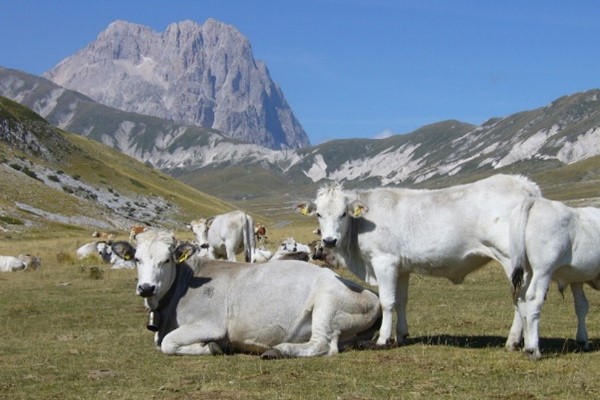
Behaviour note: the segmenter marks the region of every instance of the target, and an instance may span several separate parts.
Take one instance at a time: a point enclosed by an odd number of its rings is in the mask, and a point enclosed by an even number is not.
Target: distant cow
[[[76,254],[79,259],[83,259],[87,257],[93,256],[102,257],[103,250],[106,245],[107,241],[97,241],[95,242],[87,243],[81,246],[76,250]]]
[[[271,251],[264,249],[261,245],[261,247],[255,249],[254,263],[261,263],[269,261],[273,256],[273,254]]]
[[[32,268],[35,270],[41,268],[41,262],[40,258],[36,256],[32,256],[28,254],[21,254],[16,257],[20,260],[25,264],[25,269],[28,269]]]
[[[21,270],[25,270],[26,266],[24,262],[13,256],[0,256],[0,272],[11,272]]]
[[[567,206],[562,203],[545,199],[536,199],[523,206],[529,211],[525,223],[515,225],[516,235],[521,235],[523,240],[517,242],[513,260],[515,268],[513,275],[513,282],[518,290],[517,302],[525,321],[524,350],[530,354],[533,359],[538,359],[542,356],[539,347],[539,327],[541,310],[551,280],[557,281],[561,293],[569,284],[573,295],[578,323],[576,341],[586,349],[590,349],[585,321],[589,306],[582,286],[586,283],[596,290],[600,290],[600,209],[592,207],[574,208]]]
[[[130,243],[134,243],[138,234],[143,232],[146,230],[146,226],[142,225],[135,225],[131,227],[129,237],[129,241]]]
[[[208,248],[208,254],[209,258],[214,259],[222,258],[231,261],[236,261],[236,255],[244,251],[246,262],[252,262],[254,258],[256,245],[253,229],[254,224],[251,216],[239,210],[223,214],[207,219],[202,218],[191,222],[190,226],[200,246],[204,246]]]
[[[273,256],[270,260],[295,260],[308,261],[310,258],[311,249],[308,246],[297,242],[292,237],[288,237],[282,242]]]
[[[372,334],[380,315],[379,301],[375,294],[337,275],[330,270],[299,261],[272,261],[261,265],[208,260],[193,256],[198,247],[187,245],[176,247],[176,241],[169,232],[150,231],[139,234],[136,255],[138,278],[135,293],[144,298],[152,318],[149,328],[156,330],[155,343],[164,354],[210,355],[226,350],[255,353],[263,353],[263,358],[304,357],[336,354],[340,347],[362,333]]]
[[[364,281],[379,287],[383,318],[377,345],[388,345],[392,340],[392,312],[395,307],[397,314],[396,339],[403,342],[408,334],[406,312],[410,272],[448,278],[454,283],[461,283],[467,274],[481,267],[491,260],[496,260],[502,265],[508,278],[512,273],[509,227],[512,211],[530,198],[542,196],[538,186],[522,176],[497,175],[474,183],[437,190],[421,190],[382,188],[370,190],[345,190],[338,184],[318,190],[315,202],[297,204],[297,210],[305,215],[317,215],[324,247],[334,252],[337,260]],[[506,345],[508,349],[513,349],[519,344],[521,318],[515,308],[515,317]]]
[[[104,240],[112,240],[114,237],[114,235],[110,233],[106,232],[99,231],[95,231],[92,233],[92,237],[98,238]]]
[[[266,228],[263,224],[259,223],[255,223],[254,225],[254,229],[255,237],[257,242],[263,242],[267,239],[266,232]]]

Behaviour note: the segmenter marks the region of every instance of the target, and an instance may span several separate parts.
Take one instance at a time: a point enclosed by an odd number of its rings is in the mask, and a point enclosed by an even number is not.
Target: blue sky
[[[0,0],[0,66],[40,75],[90,42],[113,21],[119,19],[142,24],[162,33],[170,23],[189,19],[201,24],[210,17],[232,25],[251,41],[255,58],[265,62],[273,79],[282,89],[290,106],[314,144],[340,138],[373,138],[388,134],[407,133],[427,124],[449,119],[478,124],[489,119],[544,106],[561,96],[600,87],[600,2],[593,0],[470,1],[314,0],[189,0],[165,1]]]

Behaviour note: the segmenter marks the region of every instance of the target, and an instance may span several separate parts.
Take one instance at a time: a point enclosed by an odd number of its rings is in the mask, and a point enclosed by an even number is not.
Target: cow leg
[[[236,246],[234,246],[230,243],[226,243],[225,248],[226,246],[226,250],[227,260],[235,262],[236,260],[236,253],[235,255]]]
[[[517,351],[522,344],[524,331],[528,327],[527,322],[527,317],[528,313],[527,309],[526,294],[528,288],[529,288],[531,276],[531,272],[524,271],[523,282],[517,293],[514,296],[514,314],[513,321],[505,346],[508,351]]]
[[[327,355],[333,355],[338,353],[338,341],[341,333],[339,329],[334,329],[335,320],[338,316],[338,303],[328,293],[317,297],[312,313],[311,326],[311,336],[309,341],[304,343],[282,343],[277,345],[263,353],[260,357],[270,359],[288,357],[309,357]]]
[[[406,309],[408,301],[408,292],[410,275],[408,274],[400,274],[398,278],[398,284],[396,292],[396,300],[397,322],[396,331],[397,339],[399,344],[405,344],[407,338],[409,334],[408,329],[408,325],[406,315]]]
[[[395,338],[391,337],[392,327],[393,311],[396,306],[396,299],[399,298],[403,302],[399,305],[398,312],[398,327],[403,327],[402,335],[407,335],[408,333],[405,310],[407,299],[408,275],[399,278],[394,262],[388,257],[383,256],[372,259],[372,264],[379,287],[379,293],[382,312],[382,322],[379,337],[376,343],[377,346],[387,346],[391,344]],[[405,293],[397,296],[398,284]]]
[[[529,286],[525,295],[526,305],[526,321],[525,344],[524,350],[529,353],[531,358],[536,360],[541,358],[541,353],[539,349],[539,326],[541,311],[550,282],[550,278],[544,275],[540,276],[534,273]]]
[[[520,347],[523,336],[523,319],[519,310],[519,305],[515,303],[514,310],[514,314],[513,321],[505,346],[506,350],[511,351],[516,351]]]
[[[194,325],[184,325],[166,335],[163,339],[161,345],[161,351],[166,354],[187,355],[208,355],[221,354],[222,350],[218,344],[214,342],[219,337],[223,337],[223,335],[216,335],[208,334],[205,326],[201,327]]]
[[[588,335],[586,327],[586,319],[589,308],[589,304],[584,291],[583,283],[571,283],[570,286],[573,295],[575,312],[578,320],[578,324],[576,338],[578,345],[582,347],[584,351],[589,351],[589,344]]]

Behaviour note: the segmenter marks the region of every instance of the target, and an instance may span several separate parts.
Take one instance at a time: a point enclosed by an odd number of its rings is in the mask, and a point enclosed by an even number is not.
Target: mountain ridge
[[[339,181],[350,187],[391,186],[437,187],[499,172],[532,174],[574,163],[600,154],[600,90],[595,89],[561,97],[544,106],[503,117],[495,117],[478,126],[453,120],[439,122],[422,127],[412,132],[383,139],[348,139],[331,141],[316,146],[291,150],[275,150],[235,140],[215,130],[183,126],[156,118],[122,111],[103,106],[80,94],[60,87],[44,79],[17,71],[0,68],[0,94],[21,102],[62,128],[93,138],[126,153],[208,193],[227,200],[253,199],[270,196],[274,193],[307,194],[329,179]],[[233,178],[225,171],[233,168],[243,174],[252,171],[253,176],[240,183],[237,191],[218,181]]]
[[[170,24],[162,34],[144,26],[120,20],[113,22],[88,45],[60,62],[42,76],[63,87],[83,93],[99,103],[126,111],[157,117],[184,125],[194,125],[218,130],[233,138],[275,149],[306,147],[310,145],[309,139],[291,110],[279,86],[272,80],[265,63],[254,59],[250,42],[235,27],[210,18],[202,25],[189,20]]]

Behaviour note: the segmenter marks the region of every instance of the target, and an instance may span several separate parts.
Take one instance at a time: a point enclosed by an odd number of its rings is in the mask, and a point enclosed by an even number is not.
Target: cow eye
[[[347,214],[345,211],[341,216],[340,218],[344,218]]]
[[[318,218],[321,218],[321,215],[322,214],[318,213],[316,214]]]

